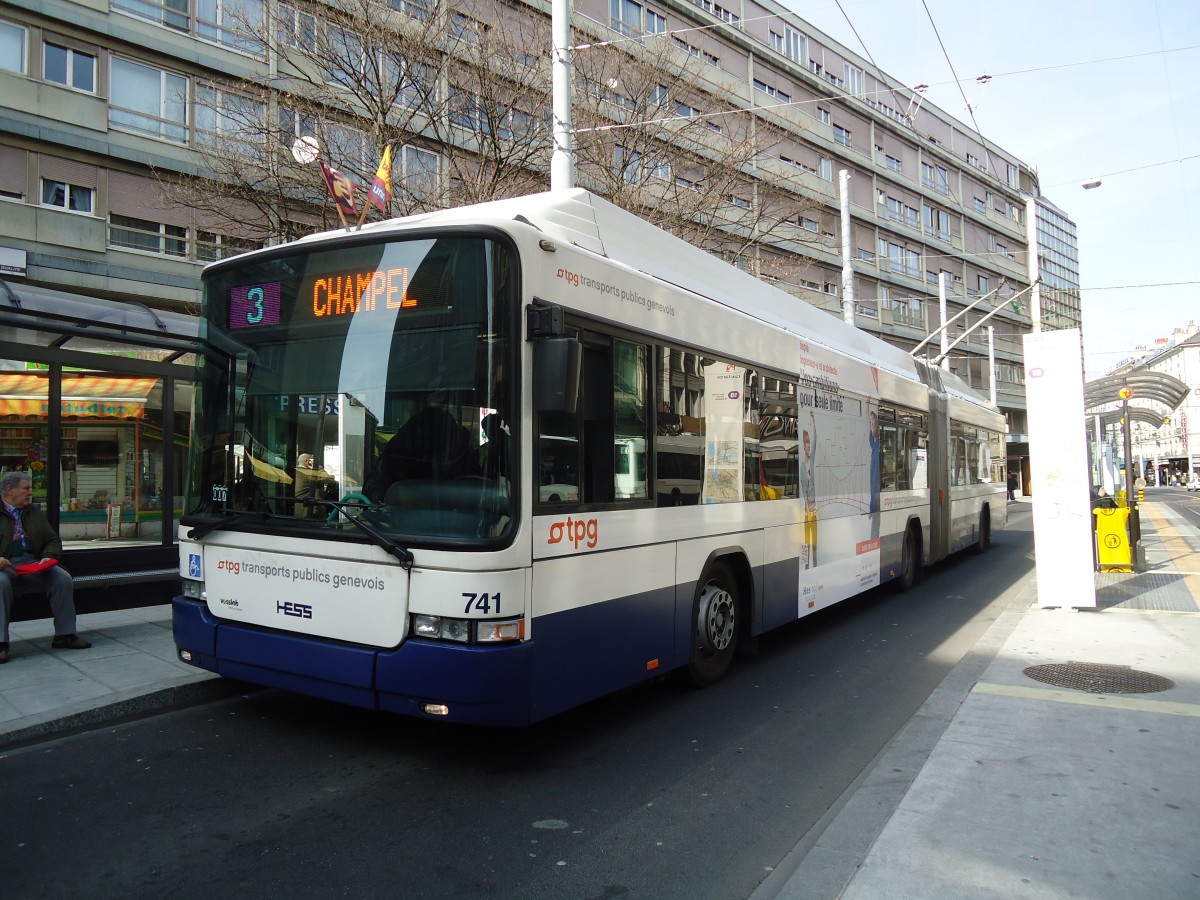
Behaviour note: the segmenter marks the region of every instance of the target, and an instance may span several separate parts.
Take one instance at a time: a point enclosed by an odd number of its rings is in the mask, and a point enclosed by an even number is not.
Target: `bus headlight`
[[[416,614],[413,618],[413,635],[420,637],[447,640],[466,643],[470,640],[470,620],[422,614]]]
[[[187,579],[182,579],[182,595],[192,599],[203,600],[205,595],[204,582]]]
[[[519,641],[524,638],[524,620],[470,620],[424,614],[414,614],[412,618],[412,636],[465,643],[489,643]]]

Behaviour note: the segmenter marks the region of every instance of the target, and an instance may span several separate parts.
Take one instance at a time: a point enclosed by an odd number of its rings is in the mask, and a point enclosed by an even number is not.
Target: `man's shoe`
[[[57,649],[86,649],[92,647],[91,643],[75,634],[67,635],[55,635],[52,641],[52,648]]]
[[[7,663],[10,657],[9,642],[4,642],[0,644],[0,664]]]

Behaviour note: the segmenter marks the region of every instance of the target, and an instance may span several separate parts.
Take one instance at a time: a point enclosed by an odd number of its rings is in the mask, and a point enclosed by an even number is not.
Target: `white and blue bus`
[[[174,635],[181,659],[232,678],[375,709],[460,722],[522,725],[676,669],[702,685],[717,681],[756,636],[885,582],[909,588],[925,566],[968,546],[982,549],[1005,522],[1004,419],[957,379],[674,238],[584,190],[570,190],[449,210],[311,237],[219,262],[206,269],[186,508],[180,527],[182,593],[174,602]]]

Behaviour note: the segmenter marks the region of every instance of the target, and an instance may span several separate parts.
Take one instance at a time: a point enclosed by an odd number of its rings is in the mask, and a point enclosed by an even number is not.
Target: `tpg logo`
[[[568,518],[563,522],[556,522],[550,525],[548,544],[558,544],[565,539],[573,543],[575,549],[578,549],[581,543],[585,541],[588,548],[595,548],[598,543],[598,521],[594,518],[586,520]]]
[[[312,619],[312,605],[289,602],[277,602],[277,612],[287,616],[307,619]]]

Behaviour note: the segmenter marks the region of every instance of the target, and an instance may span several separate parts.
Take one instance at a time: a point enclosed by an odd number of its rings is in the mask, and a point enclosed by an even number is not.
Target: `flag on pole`
[[[380,211],[386,217],[391,196],[391,144],[385,147],[384,152],[373,182],[369,190],[369,199]]]
[[[340,216],[353,218],[358,213],[354,197],[354,185],[348,177],[322,160],[320,165],[329,191],[335,202]]]

